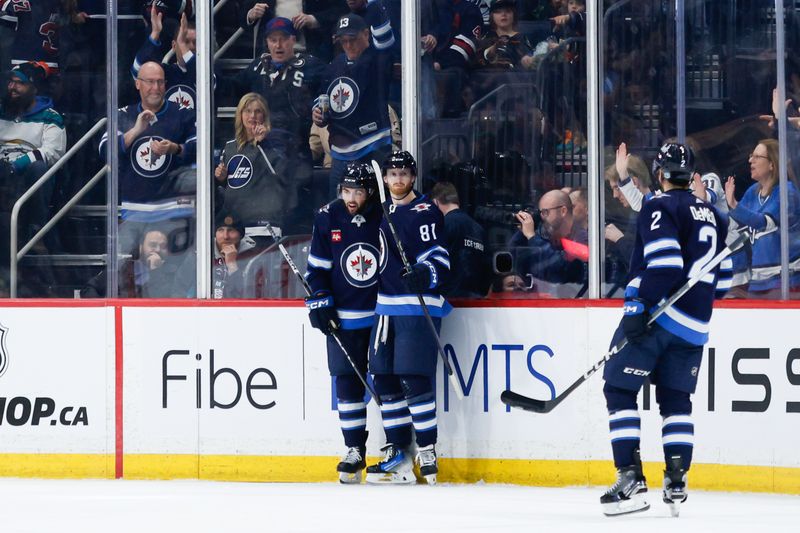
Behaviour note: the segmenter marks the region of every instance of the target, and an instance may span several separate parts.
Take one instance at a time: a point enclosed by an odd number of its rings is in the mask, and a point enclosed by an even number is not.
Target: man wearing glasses
[[[573,214],[573,206],[568,194],[557,189],[545,193],[541,198],[536,211],[524,210],[517,213],[516,218],[519,223],[519,230],[513,235],[509,244],[516,256],[518,271],[528,273],[534,277],[552,283],[583,283],[587,277],[586,258],[581,252],[576,254],[576,250],[584,250],[588,242],[588,236],[586,230],[576,223]]]
[[[119,196],[124,208],[126,202],[147,203],[176,196],[165,177],[169,172],[182,165],[192,163],[195,159],[196,134],[195,129],[195,114],[165,99],[165,81],[163,68],[156,62],[146,62],[140,69],[135,84],[140,96],[140,102],[119,109],[119,130],[117,135],[120,149]],[[108,138],[104,133],[100,143],[100,153],[105,157]]]
[[[183,182],[192,184],[184,190],[179,190],[178,169],[184,166],[188,169],[195,160],[196,143],[195,114],[193,110],[185,109],[165,98],[165,77],[163,67],[155,62],[147,62],[141,66],[135,84],[141,101],[119,109],[117,139],[119,147],[119,167],[118,184],[121,219],[124,223],[120,227],[120,252],[125,253],[134,250],[142,225],[170,219],[186,219],[193,216],[193,179],[184,179]],[[107,158],[108,137],[106,132],[101,138],[99,150],[102,157]]]

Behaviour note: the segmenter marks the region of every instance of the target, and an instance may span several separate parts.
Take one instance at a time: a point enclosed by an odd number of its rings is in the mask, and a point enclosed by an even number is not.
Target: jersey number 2
[[[688,276],[690,279],[696,277],[698,273],[707,266],[715,256],[717,245],[717,233],[716,229],[710,226],[704,226],[699,230],[698,242],[709,242],[710,246],[707,252],[700,258],[693,263],[689,271]],[[707,283],[713,283],[714,279],[713,273],[707,273],[700,281]]]

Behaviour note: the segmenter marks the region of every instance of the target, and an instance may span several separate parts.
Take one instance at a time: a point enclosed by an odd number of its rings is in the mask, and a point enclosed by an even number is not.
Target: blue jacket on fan
[[[755,183],[746,192],[735,208],[729,212],[730,217],[740,225],[748,228],[752,232],[752,257],[749,290],[761,291],[779,288],[781,283],[780,278],[781,255],[780,250],[780,188],[777,184],[766,198],[762,198],[759,193],[759,184]],[[798,215],[800,208],[800,195],[793,183],[788,182],[789,241],[790,286],[795,287],[800,285],[800,229]],[[735,256],[742,259],[745,253],[740,253]]]

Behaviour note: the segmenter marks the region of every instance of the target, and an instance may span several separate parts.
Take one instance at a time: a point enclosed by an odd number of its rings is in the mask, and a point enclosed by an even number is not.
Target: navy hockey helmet
[[[415,177],[417,174],[417,165],[413,156],[407,151],[395,151],[386,159],[383,166],[384,172],[388,169],[395,168],[409,168]]]
[[[340,187],[356,188],[362,188],[367,190],[368,194],[372,194],[376,189],[377,180],[373,169],[369,163],[350,162],[347,166],[344,173],[340,179],[339,184]]]
[[[676,143],[668,142],[662,145],[652,163],[652,174],[656,177],[658,169],[662,170],[664,178],[671,182],[679,184],[687,184],[691,179],[691,177],[694,172],[694,155],[691,149],[687,145]]]

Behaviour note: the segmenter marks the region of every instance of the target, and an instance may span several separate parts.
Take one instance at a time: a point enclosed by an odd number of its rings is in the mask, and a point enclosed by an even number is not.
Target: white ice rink
[[[342,486],[338,484],[285,484],[178,481],[42,480],[0,479],[0,530],[6,533],[102,533],[309,532],[385,533],[392,532],[568,532],[615,533],[762,532],[800,532],[800,496],[692,492],[678,519],[671,518],[657,491],[650,490],[651,509],[647,512],[612,519],[602,516],[598,503],[600,488],[537,488],[503,485],[375,486]]]

